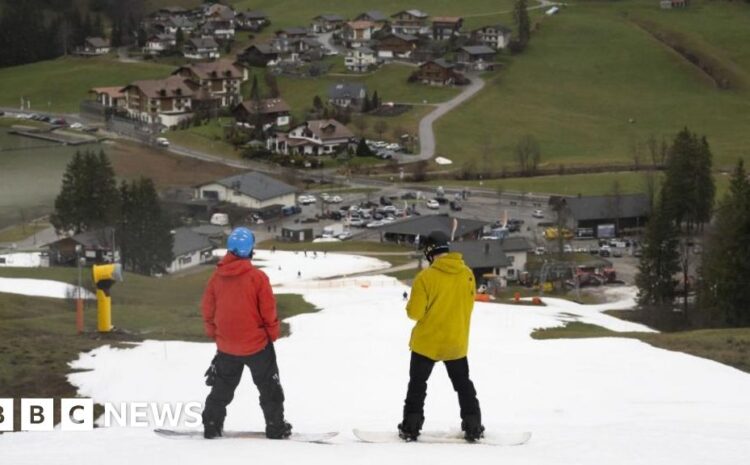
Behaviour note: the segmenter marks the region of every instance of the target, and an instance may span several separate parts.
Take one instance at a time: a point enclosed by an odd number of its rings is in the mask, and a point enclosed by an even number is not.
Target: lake
[[[63,173],[67,164],[77,150],[93,149],[99,151],[99,145],[87,145],[79,147],[65,146],[9,134],[10,128],[0,126],[0,228],[25,220],[36,218],[52,212],[55,198],[59,192]]]

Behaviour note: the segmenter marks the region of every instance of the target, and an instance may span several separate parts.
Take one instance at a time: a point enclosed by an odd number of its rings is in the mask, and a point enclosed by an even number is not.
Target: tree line
[[[145,11],[143,0],[91,0],[87,3],[70,0],[20,0],[3,2],[0,11],[0,67],[13,66],[56,58],[70,53],[77,47],[82,46],[86,38],[94,36],[105,37],[109,30],[113,47],[133,42],[140,21]]]
[[[61,190],[55,201],[51,222],[59,234],[76,234],[111,226],[116,228],[122,265],[128,270],[148,275],[165,272],[173,259],[172,250],[173,240],[170,221],[161,209],[155,186],[150,178],[142,178],[129,182],[124,181],[118,186],[111,163],[104,152],[85,151],[76,153],[68,164],[63,175]]]
[[[750,187],[742,160],[738,162],[733,174],[730,189],[715,209],[715,186],[712,176],[712,154],[707,140],[686,128],[679,132],[667,151],[664,180],[653,201],[651,216],[644,235],[642,256],[635,282],[639,290],[638,300],[641,307],[651,312],[679,313],[691,327],[741,326],[750,324],[750,289],[747,285],[750,272]],[[704,244],[701,263],[696,263],[696,248],[700,242]],[[689,305],[691,295],[695,295],[695,305]],[[692,272],[697,268],[697,280],[692,279]]]

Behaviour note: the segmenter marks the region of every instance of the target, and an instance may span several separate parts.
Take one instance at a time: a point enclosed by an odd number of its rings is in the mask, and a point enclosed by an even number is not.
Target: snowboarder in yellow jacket
[[[400,438],[409,441],[417,440],[424,422],[424,402],[426,397],[427,381],[436,362],[443,361],[458,397],[462,422],[461,426],[467,440],[473,442],[484,436],[480,408],[475,388],[470,378],[467,356],[470,321],[474,303],[476,285],[473,273],[464,263],[460,253],[450,252],[448,235],[440,231],[434,231],[420,244],[430,266],[419,273],[414,281],[407,307],[407,316],[417,322],[412,331],[410,346],[411,351],[410,376],[403,414],[403,421],[398,426]]]

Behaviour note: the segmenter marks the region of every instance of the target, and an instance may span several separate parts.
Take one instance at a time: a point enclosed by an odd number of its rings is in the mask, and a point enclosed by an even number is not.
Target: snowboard
[[[289,441],[315,443],[324,443],[338,435],[338,432],[312,433],[297,433],[293,432],[291,436],[284,439]],[[203,439],[203,432],[200,430],[182,430],[160,429],[155,429],[154,432],[159,436],[174,439]],[[215,439],[267,439],[265,433],[260,431],[224,431],[222,436]]]
[[[485,437],[473,443],[468,442],[464,438],[463,432],[457,431],[423,431],[415,442],[433,444],[481,444],[495,446],[516,446],[525,444],[531,439],[532,432],[492,433],[485,432]],[[354,429],[353,433],[360,441],[368,443],[394,443],[407,442],[399,437],[398,432],[392,431],[367,431]]]

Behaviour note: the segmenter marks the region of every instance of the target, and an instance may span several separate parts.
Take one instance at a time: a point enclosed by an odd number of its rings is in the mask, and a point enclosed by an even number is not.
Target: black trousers
[[[427,392],[427,383],[436,361],[412,351],[410,366],[410,378],[404,408],[404,418],[408,414],[417,414],[424,415],[424,404]],[[480,415],[480,408],[476,390],[469,376],[468,359],[464,358],[444,362],[450,379],[458,397],[461,418],[465,419],[469,415]]]
[[[275,351],[271,342],[263,350],[255,354],[247,356],[239,356],[218,352],[215,363],[216,369],[216,376],[214,384],[206,400],[203,416],[203,422],[214,421],[222,425],[226,414],[226,407],[233,399],[235,390],[239,383],[245,366],[249,367],[254,383],[258,389],[260,404],[267,425],[279,425],[284,419],[284,395],[280,380]]]

